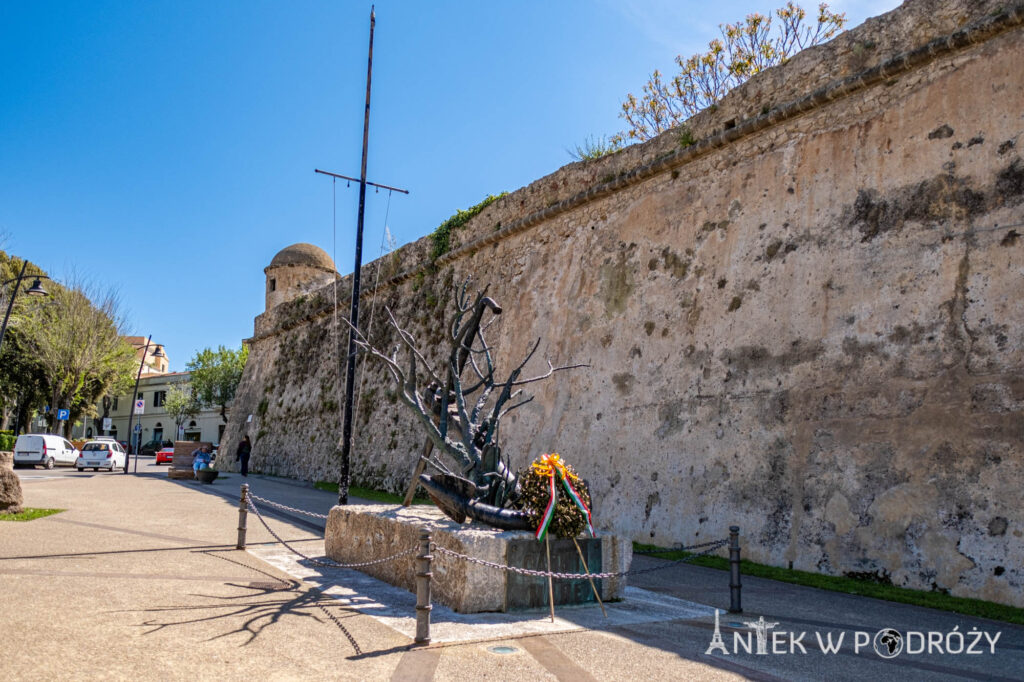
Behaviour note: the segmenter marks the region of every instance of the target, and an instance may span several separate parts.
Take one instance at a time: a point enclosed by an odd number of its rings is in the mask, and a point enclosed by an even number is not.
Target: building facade
[[[142,414],[131,415],[132,393],[115,397],[109,411],[110,429],[97,429],[94,419],[89,419],[75,424],[70,432],[73,439],[87,439],[102,435],[112,436],[121,441],[132,442],[133,425],[140,424],[138,443],[143,444],[156,440],[186,440],[219,443],[225,426],[218,407],[203,407],[195,417],[186,418],[183,424],[175,424],[174,417],[166,411],[165,401],[171,386],[189,383],[190,372],[157,373],[142,374],[140,381],[136,401],[142,401]],[[103,408],[101,403],[96,409],[102,420]],[[130,427],[129,416],[133,417]]]

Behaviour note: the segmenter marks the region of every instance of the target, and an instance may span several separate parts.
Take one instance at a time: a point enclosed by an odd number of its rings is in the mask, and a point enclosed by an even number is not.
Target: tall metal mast
[[[358,327],[359,302],[366,187],[368,185],[408,194],[407,190],[366,181],[373,49],[373,39],[375,23],[375,8],[371,5],[370,27],[361,167],[359,181],[359,195],[353,279],[350,308],[350,320],[351,324],[345,361],[345,386],[343,428],[340,457],[339,505],[347,505],[350,480],[350,457],[352,446],[352,431],[355,379],[356,352],[355,331]],[[337,178],[355,180],[347,176],[316,169],[315,172]]]

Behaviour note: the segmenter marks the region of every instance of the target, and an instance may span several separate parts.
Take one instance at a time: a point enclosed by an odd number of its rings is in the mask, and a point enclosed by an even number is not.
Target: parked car
[[[152,440],[140,446],[139,454],[145,456],[150,456],[155,454],[160,449],[168,447],[173,447],[173,441],[167,440]]]
[[[165,447],[157,451],[155,457],[156,457],[155,462],[158,465],[164,463],[173,463],[174,447],[170,447]]]
[[[80,453],[72,443],[61,437],[53,434],[22,434],[17,437],[14,447],[14,467],[41,465],[48,469],[52,469],[56,464],[69,465],[74,465]]]
[[[81,472],[86,468],[91,468],[95,470],[104,469],[111,471],[117,468],[124,468],[126,461],[126,452],[118,442],[112,439],[100,439],[87,442],[83,447],[75,465],[77,470]]]

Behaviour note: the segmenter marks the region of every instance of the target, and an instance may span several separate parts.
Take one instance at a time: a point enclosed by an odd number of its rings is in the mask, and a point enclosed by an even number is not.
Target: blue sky
[[[337,185],[337,246],[333,244],[331,180],[312,172],[318,167],[353,176],[359,173],[370,2],[196,2],[191,0],[94,2],[5,2],[0,5],[0,231],[6,233],[5,251],[30,259],[59,280],[77,276],[120,291],[129,333],[148,335],[165,345],[175,371],[203,346],[238,346],[263,308],[264,269],[276,252],[294,242],[312,242],[333,253],[341,273],[351,272],[358,188]],[[673,56],[702,50],[719,25],[783,3],[743,1],[699,2],[584,0],[549,2],[397,2],[377,1],[368,178],[411,190],[392,197],[386,223],[400,245],[424,236],[455,211],[498,191],[512,191],[572,161],[566,150],[587,139],[620,131],[619,106],[626,93],[639,91],[653,68],[671,73]],[[370,192],[367,201],[364,261],[379,255],[389,197]],[[899,5],[895,0],[831,2],[855,24]]]

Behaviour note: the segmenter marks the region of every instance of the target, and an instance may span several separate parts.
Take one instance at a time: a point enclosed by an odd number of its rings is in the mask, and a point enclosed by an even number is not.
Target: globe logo
[[[873,647],[876,653],[882,658],[889,659],[896,657],[902,652],[904,643],[902,635],[896,630],[891,628],[886,628],[877,632],[873,639]]]

